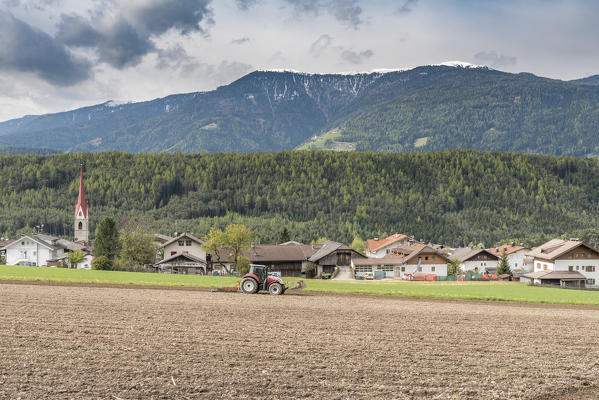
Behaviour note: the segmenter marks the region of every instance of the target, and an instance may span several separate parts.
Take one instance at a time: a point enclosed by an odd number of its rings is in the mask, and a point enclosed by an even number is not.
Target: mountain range
[[[395,152],[440,150],[462,148],[590,157],[599,156],[599,75],[572,81],[553,80],[528,73],[513,74],[463,63],[446,63],[401,70],[345,74],[313,74],[286,70],[274,71],[256,71],[213,91],[178,94],[146,102],[122,103],[110,101],[97,105],[59,113],[24,117],[0,123],[0,147],[3,153],[22,152],[24,148],[53,149],[66,152],[122,150],[132,152],[247,152],[301,149],[324,149]]]

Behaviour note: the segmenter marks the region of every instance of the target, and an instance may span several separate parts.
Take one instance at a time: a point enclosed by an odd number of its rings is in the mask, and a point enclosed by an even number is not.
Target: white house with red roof
[[[512,271],[517,270],[524,271],[528,271],[530,267],[530,264],[526,264],[525,261],[526,256],[532,249],[521,246],[517,246],[512,244],[513,245],[506,245],[498,246],[487,249],[488,252],[497,256],[497,257],[501,257],[502,253],[505,252],[507,256],[509,266]]]
[[[407,235],[396,233],[384,239],[375,238],[367,240],[367,245],[365,250],[365,254],[367,257],[380,258],[384,257],[389,254],[391,254],[392,250],[397,248],[408,243],[410,240]]]
[[[533,284],[550,284],[554,285],[579,287],[584,286],[595,286],[599,280],[599,251],[577,239],[564,240],[562,239],[553,239],[548,242],[530,251],[527,255],[532,258],[533,264],[533,272],[523,275],[520,279],[521,282]]]

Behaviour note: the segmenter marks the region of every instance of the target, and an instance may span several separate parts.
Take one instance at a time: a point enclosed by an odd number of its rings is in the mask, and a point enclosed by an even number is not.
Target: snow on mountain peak
[[[448,61],[438,64],[432,64],[432,66],[445,66],[450,67],[469,68],[487,68],[486,66],[473,64],[471,63],[460,61]]]

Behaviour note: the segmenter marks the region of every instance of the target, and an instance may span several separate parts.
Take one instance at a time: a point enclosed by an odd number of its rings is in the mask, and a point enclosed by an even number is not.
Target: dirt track
[[[0,398],[34,399],[43,398],[181,398],[217,398],[430,399],[547,398],[596,399],[599,386],[599,310],[513,306],[507,304],[402,300],[384,297],[251,295],[170,290],[133,290],[109,288],[14,285],[0,285]]]

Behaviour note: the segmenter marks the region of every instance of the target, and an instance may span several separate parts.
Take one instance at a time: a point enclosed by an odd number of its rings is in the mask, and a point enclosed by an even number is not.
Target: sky
[[[327,73],[406,68],[457,60],[482,65],[508,72],[530,72],[540,76],[566,80],[599,74],[599,47],[595,39],[599,36],[599,1],[589,0],[222,0],[0,0],[0,121],[27,115],[62,111],[109,101],[142,101],[177,93],[212,90],[257,69],[291,69],[308,72]]]

